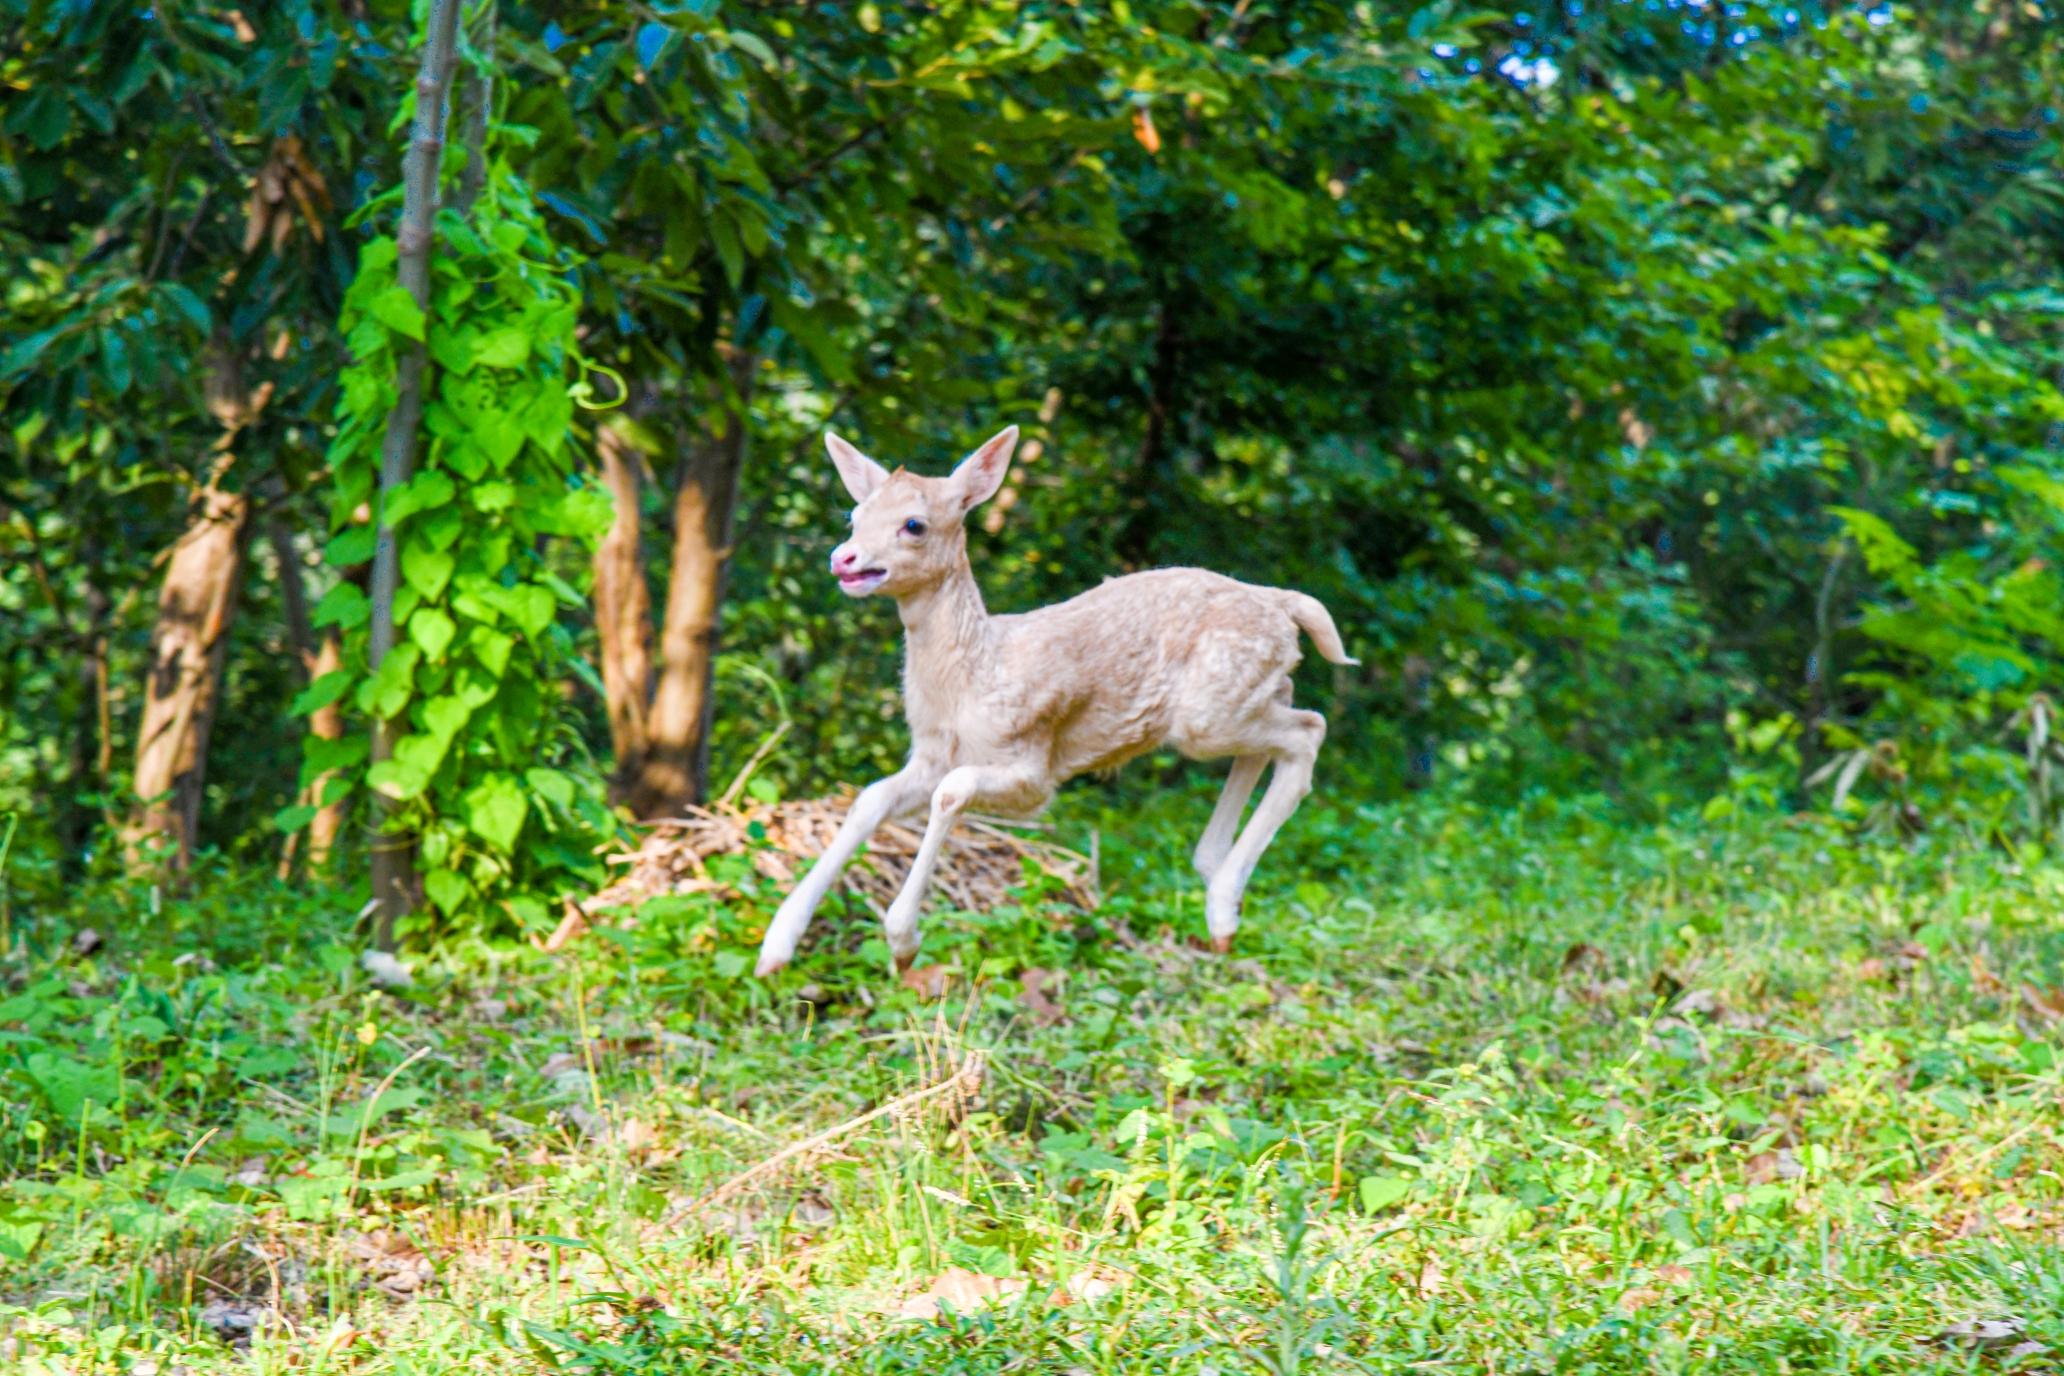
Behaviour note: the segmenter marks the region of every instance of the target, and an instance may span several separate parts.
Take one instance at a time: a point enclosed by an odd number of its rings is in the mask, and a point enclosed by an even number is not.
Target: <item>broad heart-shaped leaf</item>
[[[325,549],[325,562],[333,568],[349,568],[372,560],[378,533],[370,524],[354,524],[331,538]]]
[[[473,709],[459,695],[443,694],[430,700],[422,709],[422,723],[429,732],[450,741],[465,725]]]
[[[565,807],[571,807],[575,796],[575,787],[572,779],[560,770],[542,767],[535,767],[525,771],[525,780],[531,789],[541,797]]]
[[[452,618],[439,607],[425,605],[411,615],[407,624],[408,635],[431,662],[439,662],[456,635],[457,627]]]
[[[461,507],[455,503],[441,507],[422,518],[411,533],[437,550],[449,550],[463,531],[466,517]]]
[[[440,911],[449,916],[457,912],[472,895],[472,887],[464,876],[451,869],[440,868],[430,871],[423,880],[425,894]]]
[[[351,582],[340,582],[329,590],[318,603],[313,614],[313,625],[319,628],[334,624],[345,629],[353,629],[365,623],[370,614],[370,603],[365,593]]]
[[[400,562],[404,580],[427,600],[435,600],[441,596],[450,578],[456,563],[454,556],[419,543],[408,543],[402,550]]]
[[[511,636],[486,626],[476,626],[469,634],[468,640],[470,648],[489,673],[497,680],[504,676],[515,642]]]
[[[313,806],[297,804],[283,808],[274,814],[272,821],[275,828],[283,833],[291,833],[300,830],[318,815],[319,809]]]
[[[364,305],[367,312],[394,331],[420,343],[425,337],[426,318],[423,311],[416,303],[406,288],[397,283],[376,294]]]
[[[448,475],[436,469],[429,469],[420,472],[386,498],[382,510],[384,523],[394,527],[411,514],[444,506],[452,500],[456,491],[455,485]]]
[[[525,437],[522,425],[518,419],[504,412],[493,412],[484,418],[472,437],[497,471],[505,470],[522,447]]]
[[[505,510],[515,502],[515,487],[509,482],[498,479],[474,485],[469,494],[470,502],[479,512],[490,513]]]
[[[407,735],[396,743],[392,759],[372,765],[367,774],[368,784],[382,794],[398,801],[406,801],[418,796],[428,787],[449,747],[449,738],[423,733]]]
[[[304,716],[338,701],[350,687],[355,676],[351,671],[339,669],[323,675],[315,680],[295,698],[290,707],[290,713],[295,716]]]
[[[475,361],[482,365],[505,368],[519,367],[529,359],[532,345],[525,331],[517,326],[506,326],[487,333],[478,340],[475,349]]]
[[[498,773],[488,776],[466,794],[467,824],[474,833],[503,855],[512,854],[525,817],[526,801],[520,786],[511,776]]]
[[[489,465],[489,456],[481,446],[470,439],[460,439],[449,444],[442,456],[442,462],[470,482],[478,479],[486,472]]]
[[[420,660],[420,651],[413,643],[401,643],[390,651],[375,674],[360,685],[355,700],[361,709],[382,718],[392,719],[405,707],[411,695],[413,674]]]
[[[529,637],[535,638],[551,623],[555,610],[555,600],[549,589],[533,583],[520,583],[513,587],[499,588],[488,598],[502,611]]]
[[[496,698],[500,688],[499,679],[480,664],[462,662],[457,665],[453,674],[453,695],[469,714]],[[492,637],[501,633],[477,627],[472,640],[477,655],[480,651],[478,638],[483,632]],[[507,636],[499,636],[508,647],[514,645]],[[501,661],[506,665],[507,651],[505,647]],[[426,717],[426,724],[435,725]]]

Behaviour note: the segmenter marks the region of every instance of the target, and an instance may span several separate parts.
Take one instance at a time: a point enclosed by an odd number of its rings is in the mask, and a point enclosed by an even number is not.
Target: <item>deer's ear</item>
[[[955,470],[950,479],[960,500],[964,512],[991,498],[1001,487],[1019,436],[1019,429],[1014,425],[1006,428],[969,455]]]
[[[825,437],[826,447],[844,485],[856,503],[864,503],[890,476],[889,471],[834,433],[827,431]]]

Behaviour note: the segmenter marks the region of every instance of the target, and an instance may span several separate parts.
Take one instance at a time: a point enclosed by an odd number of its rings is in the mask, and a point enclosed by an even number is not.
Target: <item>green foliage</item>
[[[247,875],[161,906],[132,886],[90,885],[38,919],[0,960],[0,1250],[11,1282],[0,1317],[25,1372],[174,1360],[201,1376],[278,1360],[350,1314],[339,1355],[374,1376],[470,1364],[544,1370],[1067,1371],[1273,1372],[1444,1367],[1755,1372],[1806,1366],[1892,1371],[1966,1319],[2012,1320],[2029,1341],[2064,1344],[2064,1279],[2040,1231],[2062,1201],[2048,1142],[2058,1131],[2059,870],[1930,833],[1916,846],[1831,844],[1835,829],[1757,813],[1650,824],[1584,799],[1487,808],[1435,793],[1395,807],[1316,793],[1258,888],[1236,961],[1191,949],[1202,920],[1187,853],[1210,797],[1195,789],[1074,795],[1058,822],[1064,844],[1100,832],[1110,904],[1090,921],[1054,909],[1029,882],[1012,914],[941,914],[928,947],[957,972],[943,1005],[924,1005],[856,947],[874,919],[857,911],[771,989],[742,968],[779,889],[744,855],[711,866],[738,902],[682,894],[552,956],[454,939],[417,962],[407,992],[372,991],[347,945],[349,913]],[[956,1066],[969,1048],[988,1053],[988,1072],[965,1114],[909,1110],[844,1126]],[[789,1144],[838,1128],[827,1149],[710,1208],[691,1203]],[[953,1267],[971,1276],[934,1318],[897,1316]],[[68,941],[84,918],[137,935],[82,957]],[[1060,1020],[1032,1018],[1018,976],[1036,967]],[[277,1304],[294,1328],[229,1324]]]
[[[336,770],[331,797],[361,783],[404,806],[397,819],[419,842],[425,894],[446,919],[514,918],[528,928],[548,923],[549,903],[600,878],[593,849],[616,826],[601,795],[600,775],[551,689],[579,660],[562,612],[583,606],[582,596],[544,557],[548,541],[590,550],[612,516],[608,495],[580,475],[571,433],[576,402],[590,393],[575,337],[579,315],[578,257],[554,244],[525,183],[497,166],[469,214],[440,211],[428,318],[395,280],[397,249],[391,237],[367,243],[339,325],[354,360],[341,379],[337,434],[330,446],[331,562],[343,569],[369,558],[375,527],[395,532],[403,583],[393,613],[400,640],[374,673],[363,660],[369,603],[354,586],[340,581],[317,609],[316,620],[346,629],[349,666],[315,682],[297,702],[299,711],[345,700],[362,715],[406,722],[390,759],[364,766],[363,740],[307,738],[302,786]],[[395,401],[396,358],[412,341],[429,345],[422,454],[411,480],[377,506],[380,448]]]

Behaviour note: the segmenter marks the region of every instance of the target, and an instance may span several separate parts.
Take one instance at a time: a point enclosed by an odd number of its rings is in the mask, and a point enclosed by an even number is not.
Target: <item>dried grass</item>
[[[729,886],[709,873],[707,860],[719,855],[750,854],[756,872],[783,885],[792,884],[831,841],[852,802],[852,789],[831,798],[789,801],[771,805],[753,802],[690,809],[685,816],[651,823],[636,851],[608,857],[609,863],[626,867],[620,877],[578,907],[570,906],[564,923],[542,946],[554,950],[585,927],[588,918],[608,909],[633,909],[644,901],[667,894],[730,893]],[[935,872],[933,890],[947,905],[974,912],[993,908],[1024,882],[1024,864],[1029,860],[1061,883],[1061,898],[1081,911],[1093,911],[1100,901],[1096,854],[1085,855],[988,819],[967,817],[954,829]],[[878,914],[884,912],[907,876],[921,840],[921,830],[892,823],[879,828],[866,851],[847,868],[840,884]]]

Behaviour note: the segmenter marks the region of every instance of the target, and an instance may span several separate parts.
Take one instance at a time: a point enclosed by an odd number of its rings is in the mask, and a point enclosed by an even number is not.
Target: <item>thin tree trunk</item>
[[[640,536],[640,461],[619,429],[604,424],[597,435],[602,481],[613,497],[613,522],[594,555],[594,602],[601,654],[601,670],[613,752],[620,769],[611,789],[620,802],[644,754],[651,685],[650,646],[652,631],[650,596],[645,577]]]
[[[746,351],[734,351],[729,355],[730,393],[737,401],[723,434],[710,436],[686,456],[674,506],[674,550],[661,638],[661,666],[646,724],[645,743],[625,790],[625,800],[635,815],[647,818],[664,815],[706,797],[711,691],[721,608],[729,566],[732,520],[748,435],[747,412],[757,358]]]
[[[290,644],[304,671],[304,683],[310,683],[342,666],[341,642],[333,627],[317,638],[308,609],[301,561],[290,527],[276,514],[266,522],[266,533],[278,564],[281,596]],[[326,867],[342,825],[343,803],[321,804],[324,789],[333,775],[325,773],[300,792],[296,802],[319,809],[306,828],[288,834],[283,848],[278,877],[290,879],[303,830],[308,838],[307,865],[311,872]],[[314,736],[330,741],[343,737],[342,705],[333,703],[311,712],[307,729]]]
[[[444,144],[448,87],[452,72],[460,0],[431,0],[416,94],[412,137],[405,160],[403,209],[397,237],[397,278],[427,317],[430,307],[430,271],[440,163]],[[391,950],[397,921],[418,906],[419,883],[414,862],[415,838],[401,833],[396,823],[398,804],[376,790],[373,796],[377,823],[371,860],[375,944]],[[420,344],[406,350],[398,360],[396,401],[383,442],[380,485],[382,501],[412,477],[422,412],[427,349]],[[393,609],[399,586],[399,553],[395,532],[382,520],[377,532],[372,577],[369,665],[375,673],[397,640]],[[376,763],[390,759],[400,732],[395,722],[379,717],[373,724],[371,759]]]
[[[226,450],[218,457],[194,502],[190,522],[168,560],[152,639],[134,782],[140,805],[130,828],[129,844],[132,857],[143,860],[145,846],[170,845],[168,861],[176,871],[188,867],[197,835],[208,744],[240,581],[251,511],[248,494],[223,487],[234,459]]]

